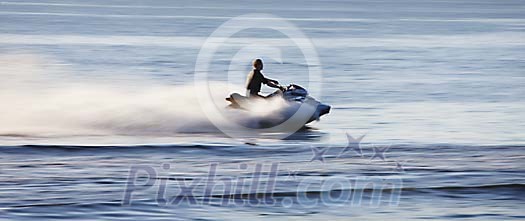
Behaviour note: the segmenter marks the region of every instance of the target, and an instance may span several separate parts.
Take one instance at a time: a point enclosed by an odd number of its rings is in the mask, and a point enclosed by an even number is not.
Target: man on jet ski
[[[263,63],[261,59],[256,59],[252,61],[253,69],[249,74],[248,74],[246,86],[247,91],[246,96],[251,98],[255,97],[262,98],[266,98],[263,96],[259,95],[260,90],[263,83],[273,88],[278,88],[282,90],[284,89],[280,86],[278,81],[270,79],[264,77],[261,71],[263,68]]]

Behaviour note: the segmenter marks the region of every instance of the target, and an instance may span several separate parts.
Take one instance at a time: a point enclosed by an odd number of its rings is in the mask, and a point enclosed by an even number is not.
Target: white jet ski
[[[329,113],[331,108],[329,105],[323,104],[313,98],[314,97],[309,96],[307,90],[298,85],[290,84],[289,86],[283,87],[275,92],[266,97],[256,98],[249,98],[236,93],[231,94],[226,100],[230,102],[228,108],[237,109],[249,112],[253,110],[252,106],[261,105],[260,101],[269,101],[267,105],[275,105],[277,101],[285,104],[285,107],[276,109],[274,115],[280,116],[279,121],[274,118],[262,119],[259,126],[263,128],[275,126],[285,121],[293,115],[297,113],[297,111],[302,111],[302,113],[298,113],[300,120],[296,122],[304,124],[303,126],[315,120],[319,120],[321,116]]]

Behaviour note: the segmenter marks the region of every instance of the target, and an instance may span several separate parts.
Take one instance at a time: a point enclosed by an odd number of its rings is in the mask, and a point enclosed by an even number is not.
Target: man
[[[278,81],[266,78],[262,75],[261,71],[263,68],[263,63],[261,59],[256,59],[252,62],[253,68],[253,70],[248,74],[246,86],[247,91],[246,96],[249,97],[254,97],[265,98],[259,94],[261,88],[261,84],[263,83],[273,88],[277,88],[281,89],[281,86],[280,86]]]

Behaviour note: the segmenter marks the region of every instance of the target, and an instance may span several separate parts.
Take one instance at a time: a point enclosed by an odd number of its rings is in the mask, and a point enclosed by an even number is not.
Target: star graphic
[[[311,162],[315,160],[318,160],[324,163],[324,157],[323,155],[327,152],[328,148],[324,147],[311,147],[313,155],[310,161]]]
[[[350,150],[352,150],[361,157],[363,157],[362,149],[360,145],[360,143],[362,140],[366,135],[366,134],[361,136],[357,139],[356,139],[349,134],[347,132],[346,134],[348,142],[346,147],[339,153],[338,157]]]
[[[289,170],[288,173],[288,178],[287,176],[286,180],[292,179],[290,180],[295,180],[298,178],[296,178],[298,171],[299,170]]]
[[[385,161],[385,154],[391,146],[390,145],[382,148],[375,146],[373,148],[374,153],[372,157],[369,159],[372,160],[376,158],[380,158],[383,161]]]
[[[396,166],[394,170],[397,172],[402,172],[400,173],[404,172],[404,170],[403,165],[407,162],[405,161],[400,162],[402,161],[396,161]]]

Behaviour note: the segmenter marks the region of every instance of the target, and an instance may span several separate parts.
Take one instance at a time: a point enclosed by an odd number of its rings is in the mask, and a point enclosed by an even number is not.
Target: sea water
[[[273,1],[243,3],[212,1],[24,1],[0,1],[0,182],[0,219],[139,219],[143,220],[176,219],[342,219],[398,220],[421,219],[523,220],[525,216],[522,205],[524,201],[525,121],[525,72],[525,4],[521,1]],[[296,83],[316,92],[315,99],[332,106],[331,112],[302,130],[284,139],[272,135],[235,140],[221,132],[221,125],[210,119],[199,98],[210,86],[213,99],[220,108],[228,104],[223,99],[233,92],[244,93],[242,87],[254,56],[265,60],[263,74],[284,84]],[[244,23],[262,25],[240,31],[218,47],[209,63],[207,87],[197,81],[196,65],[203,46],[224,23],[237,16],[244,16]],[[220,184],[233,190],[210,194],[203,193],[212,173],[228,181]],[[379,204],[373,201],[374,191],[357,185],[363,181],[388,185]],[[166,202],[161,200],[182,194],[181,186],[191,185],[194,180],[195,201],[185,199]],[[298,30],[304,35],[292,37],[270,28],[279,21],[289,22],[286,30]],[[316,55],[312,61],[293,39],[311,44]],[[346,200],[333,200],[339,196],[359,196],[358,189],[365,189],[361,203],[350,197]],[[273,188],[251,188],[259,177],[262,184],[274,183]],[[320,68],[323,72],[312,77],[311,68]],[[348,140],[361,138],[359,152],[355,144]],[[321,182],[349,184],[329,187]],[[270,93],[273,89],[264,88],[263,93]]]

